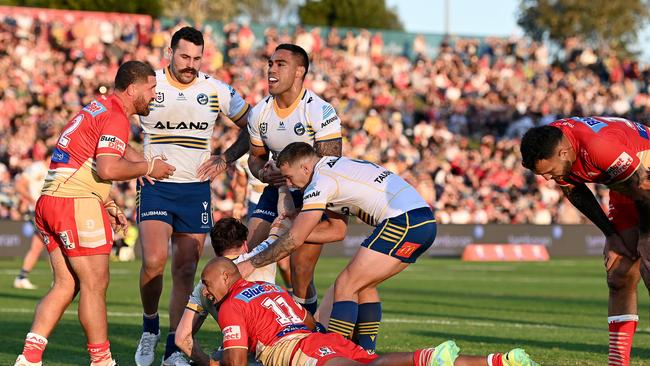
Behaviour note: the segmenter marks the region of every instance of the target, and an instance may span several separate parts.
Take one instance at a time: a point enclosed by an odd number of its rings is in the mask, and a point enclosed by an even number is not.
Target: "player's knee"
[[[624,290],[635,289],[640,279],[640,275],[639,271],[625,262],[622,261],[613,268],[607,273],[607,283],[610,290],[615,291],[620,291]]]
[[[145,273],[152,275],[159,275],[163,273],[166,264],[167,256],[166,254],[163,255],[159,253],[145,253],[142,263],[142,268]]]
[[[354,294],[359,292],[361,288],[353,276],[347,270],[343,270],[336,279],[334,287],[335,295],[336,297],[340,297],[342,295],[349,295]]]
[[[197,267],[197,263],[194,261],[185,261],[187,262],[179,263],[175,264],[172,269],[172,276],[176,279],[180,279],[193,281],[196,271]]]

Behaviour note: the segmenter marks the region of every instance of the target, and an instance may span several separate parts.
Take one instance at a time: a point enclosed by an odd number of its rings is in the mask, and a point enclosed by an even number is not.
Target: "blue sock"
[[[159,316],[157,312],[154,316],[149,316],[145,314],[143,314],[143,333],[148,332],[154,334],[158,334],[160,329],[159,326]]]
[[[176,346],[175,341],[175,332],[170,332],[167,337],[166,342],[165,351],[163,360],[166,359],[172,354],[181,350]]]
[[[373,353],[376,349],[376,341],[382,314],[381,302],[377,302],[373,303],[368,303],[360,304],[358,308],[357,328],[358,330],[358,344],[367,351],[372,351]]]
[[[303,307],[307,310],[313,315],[315,314],[318,308],[318,303],[317,299],[312,302],[310,302],[303,304]]]
[[[358,303],[351,301],[340,301],[334,303],[332,309],[328,329],[328,331],[338,333],[349,339],[351,338],[357,320],[358,308]]]

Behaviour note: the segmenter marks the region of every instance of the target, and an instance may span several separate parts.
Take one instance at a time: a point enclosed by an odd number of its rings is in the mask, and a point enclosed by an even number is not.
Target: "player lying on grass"
[[[447,341],[434,348],[419,349],[414,352],[388,353],[380,356],[369,352],[337,333],[313,333],[314,321],[310,313],[294,301],[290,295],[279,286],[265,282],[250,282],[243,279],[236,265],[228,258],[218,257],[208,262],[201,275],[201,281],[204,286],[203,295],[219,308],[218,323],[222,331],[224,351],[220,362],[212,361],[210,365],[231,366],[246,366],[249,351],[254,352],[257,360],[265,366],[347,366],[367,364],[373,365],[412,366],[539,366],[521,349],[514,349],[504,354],[497,353],[486,356],[473,356],[459,355],[459,349],[453,341]]]

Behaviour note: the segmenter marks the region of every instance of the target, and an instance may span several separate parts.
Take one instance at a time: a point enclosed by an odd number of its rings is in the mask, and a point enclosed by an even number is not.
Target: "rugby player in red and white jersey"
[[[524,136],[521,143],[521,152],[524,166],[548,180],[554,180],[560,185],[570,202],[596,225],[606,235],[606,243],[604,252],[609,290],[609,365],[629,366],[632,342],[638,321],[636,288],[641,275],[650,289],[650,181],[647,170],[650,166],[650,140],[648,128],[639,123],[620,118],[604,117],[573,117],[555,121],[549,125],[530,129]],[[608,216],[585,183],[597,183],[607,185],[610,189],[610,207]]]
[[[78,316],[87,338],[87,346],[92,366],[115,365],[108,340],[105,295],[109,280],[109,255],[112,245],[113,229],[125,229],[127,221],[123,213],[109,197],[113,180],[127,180],[146,175],[156,178],[166,178],[172,175],[175,168],[163,161],[164,157],[156,156],[147,161],[128,147],[129,117],[133,114],[149,114],[149,103],[154,99],[156,83],[155,74],[151,67],[139,61],[128,61],[120,67],[115,78],[115,93],[107,97],[103,96],[91,102],[72,118],[65,127],[53,152],[49,169],[40,197],[36,204],[36,225],[49,252],[54,278],[52,287],[37,306],[32,326],[26,338],[22,354],[18,356],[14,366],[40,366],[47,339],[70,303],[79,294]]]
[[[366,350],[337,333],[320,333],[312,331],[315,324],[310,312],[301,306],[282,287],[266,282],[250,282],[243,279],[235,264],[227,258],[220,257],[211,260],[204,269],[201,278],[204,296],[219,307],[218,320],[223,336],[223,353],[220,361],[211,361],[210,365],[231,366],[246,366],[248,352],[253,352],[257,360],[265,366],[349,366],[367,364],[375,365],[408,366],[539,366],[521,349],[514,349],[504,354],[498,353],[482,356],[458,355],[459,350],[453,341],[447,341],[434,348],[419,349],[414,352],[390,353],[379,356]]]

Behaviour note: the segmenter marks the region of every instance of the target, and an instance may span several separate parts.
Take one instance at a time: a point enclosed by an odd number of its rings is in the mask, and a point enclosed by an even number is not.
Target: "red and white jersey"
[[[242,279],[234,284],[227,297],[220,306],[218,316],[218,323],[223,333],[223,348],[245,348],[259,355],[266,347],[272,346],[281,339],[289,339],[295,335],[302,335],[312,333],[303,322],[306,316],[306,310],[296,303],[289,294],[278,285],[264,282],[249,282]]]
[[[96,171],[96,157],[102,155],[123,156],[128,142],[129,134],[129,120],[117,96],[103,96],[87,105],[67,123],[52,154],[49,170],[41,193],[49,196],[78,198],[83,197],[95,197],[104,202],[108,198],[112,182],[100,178]]]
[[[634,173],[641,163],[647,164],[650,157],[650,130],[642,124],[621,118],[605,117],[573,117],[556,121],[549,125],[559,128],[570,142],[576,153],[576,160],[572,166],[570,174],[563,180],[557,181],[561,185],[584,183],[596,183],[611,185],[625,181]]]

